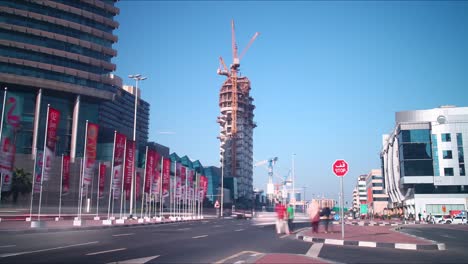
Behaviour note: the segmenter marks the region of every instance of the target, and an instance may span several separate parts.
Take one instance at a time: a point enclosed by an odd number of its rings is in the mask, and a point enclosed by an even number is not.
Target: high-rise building
[[[112,154],[112,143],[115,129],[132,140],[134,123],[135,89],[123,88],[122,79],[113,74],[117,66],[111,61],[118,53],[112,46],[119,39],[112,33],[120,24],[114,19],[119,13],[114,0],[72,1],[57,0],[43,1],[16,0],[18,1],[0,1],[0,89],[7,87],[8,96],[14,96],[16,103],[15,111],[20,121],[15,139],[16,150],[15,167],[25,169],[29,174],[33,172],[33,161],[36,151],[43,149],[46,121],[47,105],[60,111],[60,117],[56,140],[55,153],[56,159],[63,154],[70,155],[75,162],[71,165],[70,190],[74,191],[78,190],[79,161],[84,151],[84,137],[86,120],[99,125],[97,156],[97,160],[110,162]],[[149,104],[138,98],[136,137],[142,160],[142,150],[148,138]],[[55,197],[54,191],[58,192],[60,162],[53,162],[48,194]],[[66,197],[76,197],[76,192]]]
[[[367,175],[360,175],[357,180],[356,186],[353,191],[353,211],[359,214],[367,214],[367,202],[366,183],[366,179]]]
[[[228,78],[224,83],[220,91],[219,105],[221,112],[221,116],[217,118],[220,125],[220,155],[221,162],[224,167],[224,177],[230,178],[231,177],[236,178],[237,190],[238,197],[235,199],[240,199],[253,200],[253,130],[256,126],[253,120],[254,116],[253,111],[254,110],[253,99],[250,95],[250,82],[247,77],[237,77],[237,107],[233,108],[233,99],[232,78]],[[233,111],[236,111],[236,118],[233,118]],[[234,125],[236,132],[232,133]]]
[[[384,187],[390,198],[389,207],[392,208],[392,213],[404,213],[407,217],[410,213],[414,216],[420,214],[449,214],[450,210],[466,210],[468,201],[468,179],[466,175],[464,153],[468,151],[467,145],[468,139],[468,107],[443,106],[435,109],[396,112],[395,127],[391,134],[383,136],[383,147],[381,152],[382,170],[384,178]]]

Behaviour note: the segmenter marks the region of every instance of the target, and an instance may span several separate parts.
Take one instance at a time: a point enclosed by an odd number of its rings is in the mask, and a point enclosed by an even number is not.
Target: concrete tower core
[[[251,200],[253,196],[253,129],[257,126],[253,120],[254,116],[253,111],[255,107],[253,104],[253,99],[249,93],[251,88],[249,79],[247,77],[237,76],[237,105],[233,100],[232,78],[228,78],[223,84],[220,91],[219,103],[221,115],[219,116],[217,121],[220,125],[220,134],[218,138],[220,139],[220,161],[222,164],[224,155],[224,177],[228,178],[232,177],[234,184],[234,199],[247,200]],[[237,111],[235,119],[233,116],[233,111]]]

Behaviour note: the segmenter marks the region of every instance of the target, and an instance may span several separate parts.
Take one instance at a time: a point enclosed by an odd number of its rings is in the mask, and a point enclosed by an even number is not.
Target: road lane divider
[[[207,235],[203,235],[199,236],[191,237],[194,239],[203,238],[209,236]]]
[[[17,245],[2,245],[4,246],[0,246],[0,248],[5,248],[14,247]]]
[[[143,264],[148,262],[156,258],[160,257],[160,255],[154,255],[156,256],[144,257],[145,258],[132,259],[121,261],[106,263],[109,264]]]
[[[73,247],[75,247],[93,244],[99,243],[99,241],[92,241],[94,242],[89,242],[77,244],[70,245],[57,247],[45,249],[30,251],[19,252],[15,253],[10,253],[2,254],[1,253],[0,258],[4,258],[14,256],[29,254],[37,253],[55,250]]]
[[[125,236],[134,235],[134,233],[126,233],[124,234],[119,234],[111,235],[114,237]]]
[[[243,231],[245,229],[237,229],[239,230],[235,230],[235,232]]]
[[[85,255],[90,256],[95,255],[108,253],[113,252],[119,251],[126,250],[126,248],[117,248],[119,249],[115,249],[103,251],[90,253],[89,253]]]

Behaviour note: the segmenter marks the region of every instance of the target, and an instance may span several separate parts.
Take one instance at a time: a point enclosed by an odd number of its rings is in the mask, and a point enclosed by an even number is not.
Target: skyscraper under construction
[[[238,57],[234,29],[234,22],[232,22],[232,42],[233,62],[228,69],[220,56],[220,68],[217,74],[227,76],[227,78],[220,89],[219,103],[221,115],[219,116],[217,121],[220,125],[220,157],[221,165],[224,169],[224,178],[233,178],[234,198],[240,201],[248,201],[252,200],[253,194],[253,129],[257,126],[253,120],[254,116],[253,111],[255,107],[253,104],[253,99],[250,95],[251,84],[248,78],[244,76],[239,76],[240,60],[258,35],[257,32],[252,38],[244,51]]]

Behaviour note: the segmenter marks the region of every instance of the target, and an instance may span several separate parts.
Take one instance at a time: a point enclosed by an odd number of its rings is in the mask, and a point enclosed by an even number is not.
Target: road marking
[[[190,230],[192,228],[181,228],[176,230],[182,231],[186,230]]]
[[[232,264],[241,264],[246,262],[242,260],[241,260],[235,262]]]
[[[94,242],[90,242],[84,243],[76,244],[65,246],[57,247],[53,248],[30,251],[29,251],[14,253],[1,254],[0,257],[1,258],[9,257],[14,256],[22,255],[27,254],[37,253],[42,252],[54,250],[67,248],[81,246],[85,245],[94,244],[98,243],[98,241],[92,241]]]
[[[376,247],[376,242],[363,241],[359,241],[358,244],[358,246],[367,247]]]
[[[289,236],[289,234],[286,234],[280,237],[281,239]]]
[[[455,237],[448,235],[441,235],[442,237],[451,238],[455,238]]]
[[[212,227],[218,228],[216,227],[222,227],[222,225],[216,225]]]
[[[134,235],[134,233],[127,233],[123,234],[116,234],[111,236],[115,236],[113,237],[125,236]]]
[[[221,264],[226,262],[230,259],[235,258],[244,254],[260,254],[260,252],[250,251],[242,251],[240,252],[235,254],[227,257],[216,262],[214,263],[217,264]]]
[[[344,245],[344,241],[343,240],[331,239],[325,239],[325,244],[340,245]]]
[[[14,247],[17,245],[3,245],[5,246],[0,246],[0,248],[6,248],[10,247]]]
[[[395,243],[395,248],[400,249],[416,250],[417,249],[417,245],[415,244],[411,244],[399,243]]]
[[[152,260],[159,257],[161,255],[154,255],[156,256],[144,257],[146,258],[131,259],[123,261],[113,262],[107,264],[143,264]]]
[[[126,250],[126,248],[121,248],[117,249],[110,250],[104,251],[96,252],[85,254],[88,256],[102,254],[112,252]]]
[[[306,254],[306,256],[313,257],[318,257],[323,246],[323,243],[316,243],[312,245]]]
[[[209,235],[202,235],[200,236],[191,237],[194,239],[206,237]]]
[[[243,229],[239,229],[234,231],[236,231],[237,232],[245,230]]]

